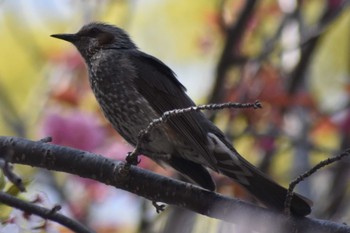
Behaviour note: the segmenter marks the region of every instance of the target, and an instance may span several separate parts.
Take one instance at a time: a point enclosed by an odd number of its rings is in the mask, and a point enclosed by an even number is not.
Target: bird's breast
[[[159,118],[160,114],[155,111],[150,104],[137,89],[134,83],[136,76],[134,70],[127,61],[118,60],[111,63],[114,59],[110,59],[103,62],[96,63],[89,67],[89,78],[91,87],[96,98],[105,116],[112,125],[115,130],[131,144],[135,145],[138,139],[139,133],[143,130],[155,119]],[[169,136],[165,130],[161,128],[153,129],[147,143],[146,147],[150,147],[152,151],[159,151],[159,153],[167,152],[172,150],[171,140],[169,140]]]
[[[96,81],[92,78],[92,88],[96,98],[105,116],[111,123],[116,130],[128,141],[134,145],[136,142],[136,138],[140,130],[145,129],[152,119],[157,117],[153,110],[149,106],[144,98],[133,88],[127,83],[121,81],[119,82],[114,81],[109,83]]]

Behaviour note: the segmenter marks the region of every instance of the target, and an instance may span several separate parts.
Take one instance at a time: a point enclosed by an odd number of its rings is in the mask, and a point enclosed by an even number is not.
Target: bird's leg
[[[139,153],[136,152],[136,150],[132,151],[134,152],[128,152],[126,158],[126,162],[124,166],[122,166],[121,173],[123,176],[127,176],[131,167],[131,165],[137,166],[140,162],[140,160],[138,158]]]
[[[147,137],[146,133],[143,132],[145,131],[141,131],[140,136],[139,134],[138,140],[135,146],[135,148],[132,152],[128,152],[127,156],[126,157],[126,161],[128,165],[137,165],[142,161],[138,159],[138,156],[142,153],[140,152],[141,144],[142,142],[147,139]]]
[[[156,212],[159,214],[161,212],[165,210],[166,205],[164,204],[159,204],[155,201],[152,201],[152,205],[156,208]]]

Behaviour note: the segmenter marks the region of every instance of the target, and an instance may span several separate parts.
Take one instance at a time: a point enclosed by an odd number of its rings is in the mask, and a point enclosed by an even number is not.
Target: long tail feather
[[[214,151],[217,162],[217,168],[220,172],[236,181],[246,189],[262,203],[271,208],[281,211],[284,209],[285,200],[287,195],[287,189],[279,185],[266,175],[260,171],[247,161],[231,146],[221,140],[215,134],[208,134],[214,146]],[[300,195],[294,193],[291,205],[291,212],[296,215],[303,216],[308,215],[311,211],[311,201]]]

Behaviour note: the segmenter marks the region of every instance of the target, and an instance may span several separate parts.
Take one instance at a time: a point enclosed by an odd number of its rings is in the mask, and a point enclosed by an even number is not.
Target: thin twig
[[[13,168],[11,164],[8,161],[13,154],[13,151],[9,150],[7,150],[3,156],[3,158],[0,158],[0,168],[3,172],[4,176],[18,188],[21,192],[25,192],[26,190],[22,180],[23,179],[13,172]]]
[[[141,145],[145,138],[151,131],[155,127],[168,121],[171,117],[182,115],[191,112],[197,112],[203,110],[218,110],[230,108],[252,108],[256,109],[258,108],[262,108],[261,104],[258,100],[253,103],[236,103],[230,102],[219,104],[209,104],[196,106],[192,106],[187,108],[180,109],[176,109],[164,112],[162,116],[158,118],[153,120],[146,128],[139,133],[137,142],[135,148],[133,152],[129,153],[126,159],[128,163],[134,164],[138,163],[137,157],[140,153],[140,149]]]
[[[320,162],[312,168],[303,174],[299,176],[289,184],[289,186],[285,202],[285,213],[289,215],[290,213],[290,209],[291,203],[293,196],[293,191],[298,183],[309,177],[320,169],[326,166],[342,159],[343,157],[348,156],[350,155],[350,149],[348,149],[344,151],[344,152],[337,156],[330,158],[327,159]]]
[[[90,229],[78,222],[61,214],[57,213],[60,207],[59,205],[55,205],[52,209],[41,207],[31,203],[29,203],[4,192],[0,192],[0,202],[12,207],[19,209],[27,213],[33,214],[41,217],[44,219],[48,219],[58,223],[68,228],[77,233],[94,233],[94,231]]]

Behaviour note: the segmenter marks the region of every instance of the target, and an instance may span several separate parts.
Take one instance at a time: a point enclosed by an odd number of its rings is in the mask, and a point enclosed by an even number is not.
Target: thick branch
[[[244,202],[207,191],[189,184],[155,174],[149,171],[133,166],[125,166],[125,162],[116,161],[94,154],[66,147],[54,145],[38,141],[37,142],[15,137],[0,137],[0,158],[5,154],[12,154],[9,162],[29,165],[46,169],[65,172],[96,180],[128,191],[151,200],[163,202],[174,205],[180,206],[201,214],[240,225],[245,224],[250,228],[259,232],[279,233],[282,232],[315,232],[324,233],[336,232],[340,233],[350,232],[350,228],[346,226],[327,221],[318,220],[307,218],[301,218],[289,217]]]

